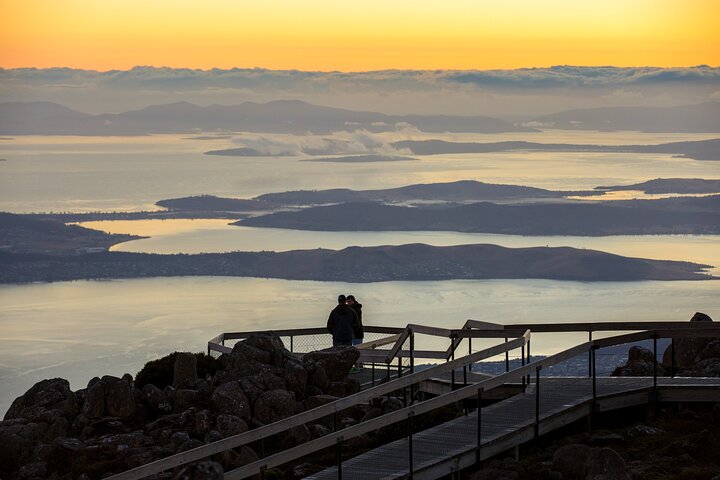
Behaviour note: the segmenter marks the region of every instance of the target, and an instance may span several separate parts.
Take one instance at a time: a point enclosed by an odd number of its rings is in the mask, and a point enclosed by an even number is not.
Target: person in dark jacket
[[[356,301],[354,295],[347,295],[346,300],[348,305],[354,310],[357,315],[358,319],[358,324],[354,331],[354,337],[351,345],[355,345],[363,343],[364,333],[363,329],[362,316],[362,304]]]
[[[345,295],[339,295],[338,300],[338,304],[331,312],[328,319],[327,326],[328,331],[332,334],[333,340],[333,346],[344,345],[351,346],[358,323],[358,318],[356,313],[351,307],[347,305]]]

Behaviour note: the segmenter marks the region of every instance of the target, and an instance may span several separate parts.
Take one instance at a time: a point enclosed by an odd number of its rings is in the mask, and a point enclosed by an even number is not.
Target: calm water
[[[338,293],[354,293],[364,303],[368,324],[404,326],[408,321],[455,328],[469,318],[507,323],[515,322],[657,320],[686,320],[697,310],[720,318],[720,282],[683,282],[589,283],[528,280],[416,282],[394,282],[354,285],[335,283],[232,278],[199,278],[191,277],[0,286],[0,412],[4,412],[11,401],[40,379],[61,376],[70,379],[73,388],[82,388],[93,375],[135,373],[148,360],[175,350],[204,351],[208,339],[223,331],[323,325]],[[720,163],[673,158],[668,155],[549,153],[516,153],[431,156],[415,162],[348,164],[301,162],[301,158],[243,158],[204,156],[203,151],[234,146],[227,140],[189,141],[177,135],[126,138],[20,137],[0,144],[0,212],[126,210],[149,209],[160,199],[200,194],[245,197],[276,191],[345,187],[364,189],[467,179],[559,189],[581,189],[604,185],[635,183],[657,177],[689,177],[720,178]],[[508,246],[561,245],[598,249],[631,256],[685,260],[720,265],[717,236],[600,237],[522,237],[441,232],[298,232],[230,227],[223,221],[105,222],[94,227],[115,231],[150,235],[154,238],[120,245],[115,249],[131,251],[178,252],[311,248],[420,242],[438,245],[490,242]],[[489,142],[503,140],[581,143],[633,144],[714,138],[720,135],[682,135],[551,131],[532,134],[472,135],[445,135],[447,140]],[[536,354],[555,351],[580,338],[556,335],[533,343]],[[380,142],[439,137],[414,133],[378,135]],[[299,141],[295,136],[266,136],[282,142]]]
[[[220,332],[323,325],[338,293],[354,293],[364,305],[366,324],[403,326],[409,322],[446,327],[459,327],[468,318],[502,323],[533,322],[686,320],[696,311],[703,311],[715,317],[720,315],[719,282],[670,282],[592,283],[525,280],[414,282],[391,282],[371,284],[354,284],[256,279],[188,277],[126,280],[64,282],[45,284],[0,286],[0,398],[0,412],[4,412],[12,399],[43,378],[64,377],[70,380],[73,388],[82,388],[93,375],[136,373],[146,361],[174,350],[204,351],[208,340]],[[533,339],[533,353],[546,353],[558,350],[584,338],[570,335],[554,335]],[[418,348],[448,346],[418,338]]]
[[[246,197],[277,191],[347,187],[360,189],[396,187],[411,184],[470,179],[487,182],[528,185],[554,189],[582,189],[611,184],[628,184],[660,177],[720,178],[720,162],[698,161],[657,154],[549,153],[506,153],[427,156],[413,162],[350,164],[303,162],[298,157],[223,157],[202,155],[204,151],[238,146],[227,140],[184,140],[185,136],[160,135],[144,137],[62,137],[28,136],[0,142],[0,179],[0,212],[126,210],[152,209],[158,200],[189,195],[210,194],[221,196]],[[546,142],[637,144],[712,138],[720,135],[618,133],[550,131],[528,134],[471,135],[467,134],[442,136],[450,140],[487,142],[518,139]],[[416,139],[436,138],[440,135],[414,134],[375,135],[380,143],[411,137]],[[274,135],[266,137],[285,142],[307,141],[300,137]]]
[[[350,246],[400,245],[411,243],[422,243],[439,246],[485,243],[495,244],[513,248],[539,246],[569,246],[578,248],[599,250],[626,256],[672,260],[683,260],[714,266],[709,272],[720,276],[720,235],[676,235],[591,237],[549,236],[530,237],[509,235],[450,232],[331,232],[291,231],[280,229],[244,227],[229,225],[227,220],[194,220],[172,219],[165,220],[109,221],[83,222],[83,226],[112,233],[124,233],[152,237],[115,245],[112,250],[117,251],[166,254],[185,253],[214,253],[234,251],[281,251],[318,248],[341,249]]]

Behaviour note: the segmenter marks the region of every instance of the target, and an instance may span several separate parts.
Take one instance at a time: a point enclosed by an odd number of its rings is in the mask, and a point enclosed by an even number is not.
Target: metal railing
[[[266,470],[333,446],[340,451],[343,442],[382,427],[408,421],[412,424],[412,417],[472,398],[476,398],[478,407],[478,430],[482,420],[480,400],[484,391],[512,382],[522,382],[523,388],[535,377],[536,413],[536,436],[540,433],[539,426],[541,371],[571,358],[587,354],[590,367],[589,375],[592,379],[592,402],[597,398],[595,359],[597,348],[651,339],[655,347],[654,356],[657,360],[657,338],[695,338],[720,336],[720,325],[692,324],[685,322],[642,322],[575,324],[499,325],[469,320],[460,330],[441,329],[410,324],[404,329],[389,327],[374,327],[377,333],[390,335],[361,346],[362,355],[378,357],[387,364],[404,355],[414,356],[416,352],[413,345],[415,333],[447,337],[450,341],[449,350],[431,353],[447,361],[422,371],[401,375],[401,369],[396,379],[279,421],[138,467],[109,478],[116,480],[139,479],[229,450],[256,442],[324,417],[337,416],[341,411],[393,392],[403,392],[404,400],[403,408],[343,429],[339,429],[304,444],[275,453],[227,473],[226,478],[239,479],[262,473]],[[464,378],[463,385],[447,393],[428,400],[413,403],[413,392],[419,383],[450,371],[455,387],[455,371],[462,368],[464,373],[475,362],[505,354],[521,348],[522,365],[503,374],[471,384]],[[531,327],[541,332],[560,331],[644,330],[640,332],[589,341],[537,361],[530,362],[530,328],[520,333],[522,327]],[[456,349],[465,338],[470,342],[474,338],[505,338],[503,343],[454,359]],[[209,342],[208,348],[224,347],[225,340],[246,338],[252,334],[269,332],[247,332],[243,333],[222,334]],[[286,337],[326,333],[325,329],[297,329],[271,332]],[[409,430],[409,473],[413,473],[412,450],[412,429]],[[652,388],[657,388],[657,369],[655,369]],[[393,345],[387,350],[377,351],[377,346]],[[337,455],[340,470],[343,456]],[[409,349],[402,350],[406,342],[410,343]]]

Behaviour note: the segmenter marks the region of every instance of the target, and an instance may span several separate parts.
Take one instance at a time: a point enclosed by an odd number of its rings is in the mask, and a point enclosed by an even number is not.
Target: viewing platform
[[[498,324],[469,320],[459,329],[445,329],[412,324],[401,327],[365,326],[365,342],[357,347],[364,367],[360,373],[349,375],[361,385],[360,391],[266,425],[111,476],[114,480],[138,479],[248,444],[262,452],[261,459],[225,473],[226,479],[263,478],[268,469],[298,465],[311,459],[326,468],[304,476],[310,479],[431,479],[451,476],[486,459],[518,447],[572,423],[585,419],[591,427],[597,414],[641,405],[651,409],[673,402],[720,402],[720,377],[692,376],[678,366],[677,356],[689,339],[720,338],[720,325],[708,322],[619,322],[552,324]],[[256,332],[224,333],[208,342],[208,354],[230,354],[233,344],[258,333],[272,333],[281,338],[286,348],[298,357],[330,346],[330,337],[324,327]],[[645,345],[647,350],[634,350],[652,358],[637,376],[609,376],[610,370],[599,368],[605,355],[615,361],[632,346]],[[317,421],[333,426],[328,433],[288,448],[265,451],[266,441]],[[341,423],[343,412],[355,407],[376,403],[382,399],[394,399],[394,408],[354,424]],[[543,342],[563,334],[581,335],[588,340],[543,357],[531,356],[531,338],[533,347],[548,352]],[[353,448],[353,441],[375,431],[392,428],[395,437],[364,452]],[[452,407],[457,414],[445,421],[427,419]],[[484,370],[488,361],[502,370],[491,374]],[[329,453],[335,460],[328,464]]]

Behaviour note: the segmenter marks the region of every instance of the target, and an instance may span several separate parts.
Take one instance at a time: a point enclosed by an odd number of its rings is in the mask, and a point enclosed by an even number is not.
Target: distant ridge
[[[570,110],[537,117],[525,124],[541,128],[554,128],[574,130],[597,130],[601,131],[638,130],[645,132],[659,132],[716,133],[720,131],[720,102],[708,102],[694,105],[670,107],[612,107]]]
[[[338,131],[353,131],[361,129],[376,132],[395,130],[397,124],[409,125],[427,132],[442,132],[446,131],[488,133],[537,131],[530,127],[517,126],[510,122],[491,117],[479,116],[412,115],[393,115],[320,106],[296,100],[280,100],[264,103],[245,102],[238,105],[218,105],[200,106],[185,102],[149,106],[141,109],[115,114],[90,115],[75,111],[51,102],[22,102],[0,103],[0,135],[49,134],[80,135],[139,135],[157,133],[193,133],[199,131],[286,133],[304,134],[308,132],[326,134]]]
[[[485,244],[436,247],[423,244],[409,244],[400,246],[350,247],[340,250],[313,249],[284,252],[241,252],[221,254],[160,255],[113,252],[108,253],[59,257],[36,255],[16,255],[0,253],[0,283],[83,279],[185,276],[236,276],[325,281],[363,282],[468,279],[517,279],[526,278],[585,281],[692,280],[708,280],[716,278],[702,272],[707,266],[686,262],[654,260],[624,257],[603,252],[562,247],[509,248]]]

